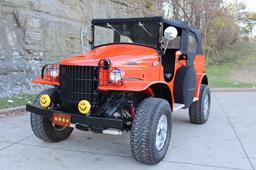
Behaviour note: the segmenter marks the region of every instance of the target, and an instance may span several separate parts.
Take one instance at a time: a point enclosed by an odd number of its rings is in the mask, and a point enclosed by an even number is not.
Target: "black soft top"
[[[160,16],[156,16],[154,17],[147,17],[129,18],[120,18],[102,19],[94,19],[92,20],[92,24],[97,25],[106,24],[107,22],[112,23],[118,23],[135,22],[133,23],[142,22],[152,22],[161,23],[161,21],[164,25],[165,26],[173,26],[178,28],[187,30],[195,34],[196,38],[200,41],[200,32],[197,30],[193,29],[189,26],[187,22],[183,21],[171,20],[164,19],[164,18]]]
[[[164,19],[164,18],[160,16],[157,16],[153,17],[146,17],[128,18],[120,18],[102,19],[93,19],[92,22],[93,25],[104,25],[109,22],[110,23],[114,24],[123,23],[128,23],[126,22],[133,23],[143,22],[158,23],[163,23],[164,27],[173,26],[180,30],[186,30],[194,34],[197,40],[198,45],[197,46],[197,54],[201,54],[203,53],[201,39],[201,33],[197,30],[190,27],[188,23],[184,21],[170,20]]]

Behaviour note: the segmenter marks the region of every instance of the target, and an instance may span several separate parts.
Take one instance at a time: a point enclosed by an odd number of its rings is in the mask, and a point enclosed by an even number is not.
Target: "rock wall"
[[[40,74],[40,70],[45,63],[52,63],[56,62],[62,58],[81,53],[79,34],[80,27],[83,25],[89,27],[90,23],[93,18],[109,18],[116,17],[141,16],[158,15],[158,0],[141,0],[138,4],[138,0],[74,0],[70,1],[66,0],[0,0],[0,97],[20,93],[25,93],[36,90],[41,89],[42,85],[34,85],[30,83],[35,76]]]

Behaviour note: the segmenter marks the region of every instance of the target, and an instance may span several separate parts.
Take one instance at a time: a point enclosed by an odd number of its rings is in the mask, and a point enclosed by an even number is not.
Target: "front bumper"
[[[83,115],[80,115],[70,114],[71,116],[71,123],[84,125],[107,129],[109,128],[122,129],[123,127],[123,121],[120,119],[109,118],[91,117],[87,117]],[[52,120],[53,114],[53,112],[63,113],[64,114],[69,114],[63,112],[50,110],[39,107],[34,105],[28,104],[26,106],[26,110],[33,113],[37,114],[50,119],[51,120]]]

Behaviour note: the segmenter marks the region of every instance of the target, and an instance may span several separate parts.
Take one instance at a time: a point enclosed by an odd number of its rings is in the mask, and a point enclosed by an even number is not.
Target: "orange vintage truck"
[[[172,127],[172,112],[181,109],[189,109],[190,122],[197,124],[203,124],[208,120],[210,109],[210,91],[208,85],[208,79],[205,73],[205,56],[203,55],[200,34],[197,30],[190,28],[186,22],[162,19],[162,17],[146,17],[138,18],[93,19],[91,29],[92,34],[89,41],[86,28],[81,29],[81,38],[82,48],[85,49],[84,40],[88,40],[91,47],[89,51],[80,55],[64,59],[57,64],[48,64],[43,67],[41,76],[34,79],[33,83],[39,84],[52,85],[52,88],[42,91],[33,104],[27,104],[26,108],[31,114],[31,124],[34,134],[39,138],[48,142],[58,142],[67,138],[75,128],[82,130],[115,135],[120,134],[124,131],[130,131],[130,141],[132,154],[137,161],[147,164],[156,164],[164,158],[168,149]]]

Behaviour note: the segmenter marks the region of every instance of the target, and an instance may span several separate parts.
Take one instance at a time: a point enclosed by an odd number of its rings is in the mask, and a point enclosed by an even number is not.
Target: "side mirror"
[[[83,27],[81,27],[80,30],[80,35],[81,47],[84,54],[86,49],[87,51],[88,49],[89,48],[85,47],[84,40],[87,36],[88,32],[87,28]]]
[[[172,26],[170,26],[166,28],[164,32],[164,36],[168,41],[172,40],[176,38],[178,34],[178,32],[176,28]]]
[[[164,36],[167,40],[166,47],[165,45],[164,51],[164,55],[165,53],[169,43],[169,41],[173,40],[177,37],[178,33],[177,29],[175,27],[171,26],[167,27],[164,31]]]

